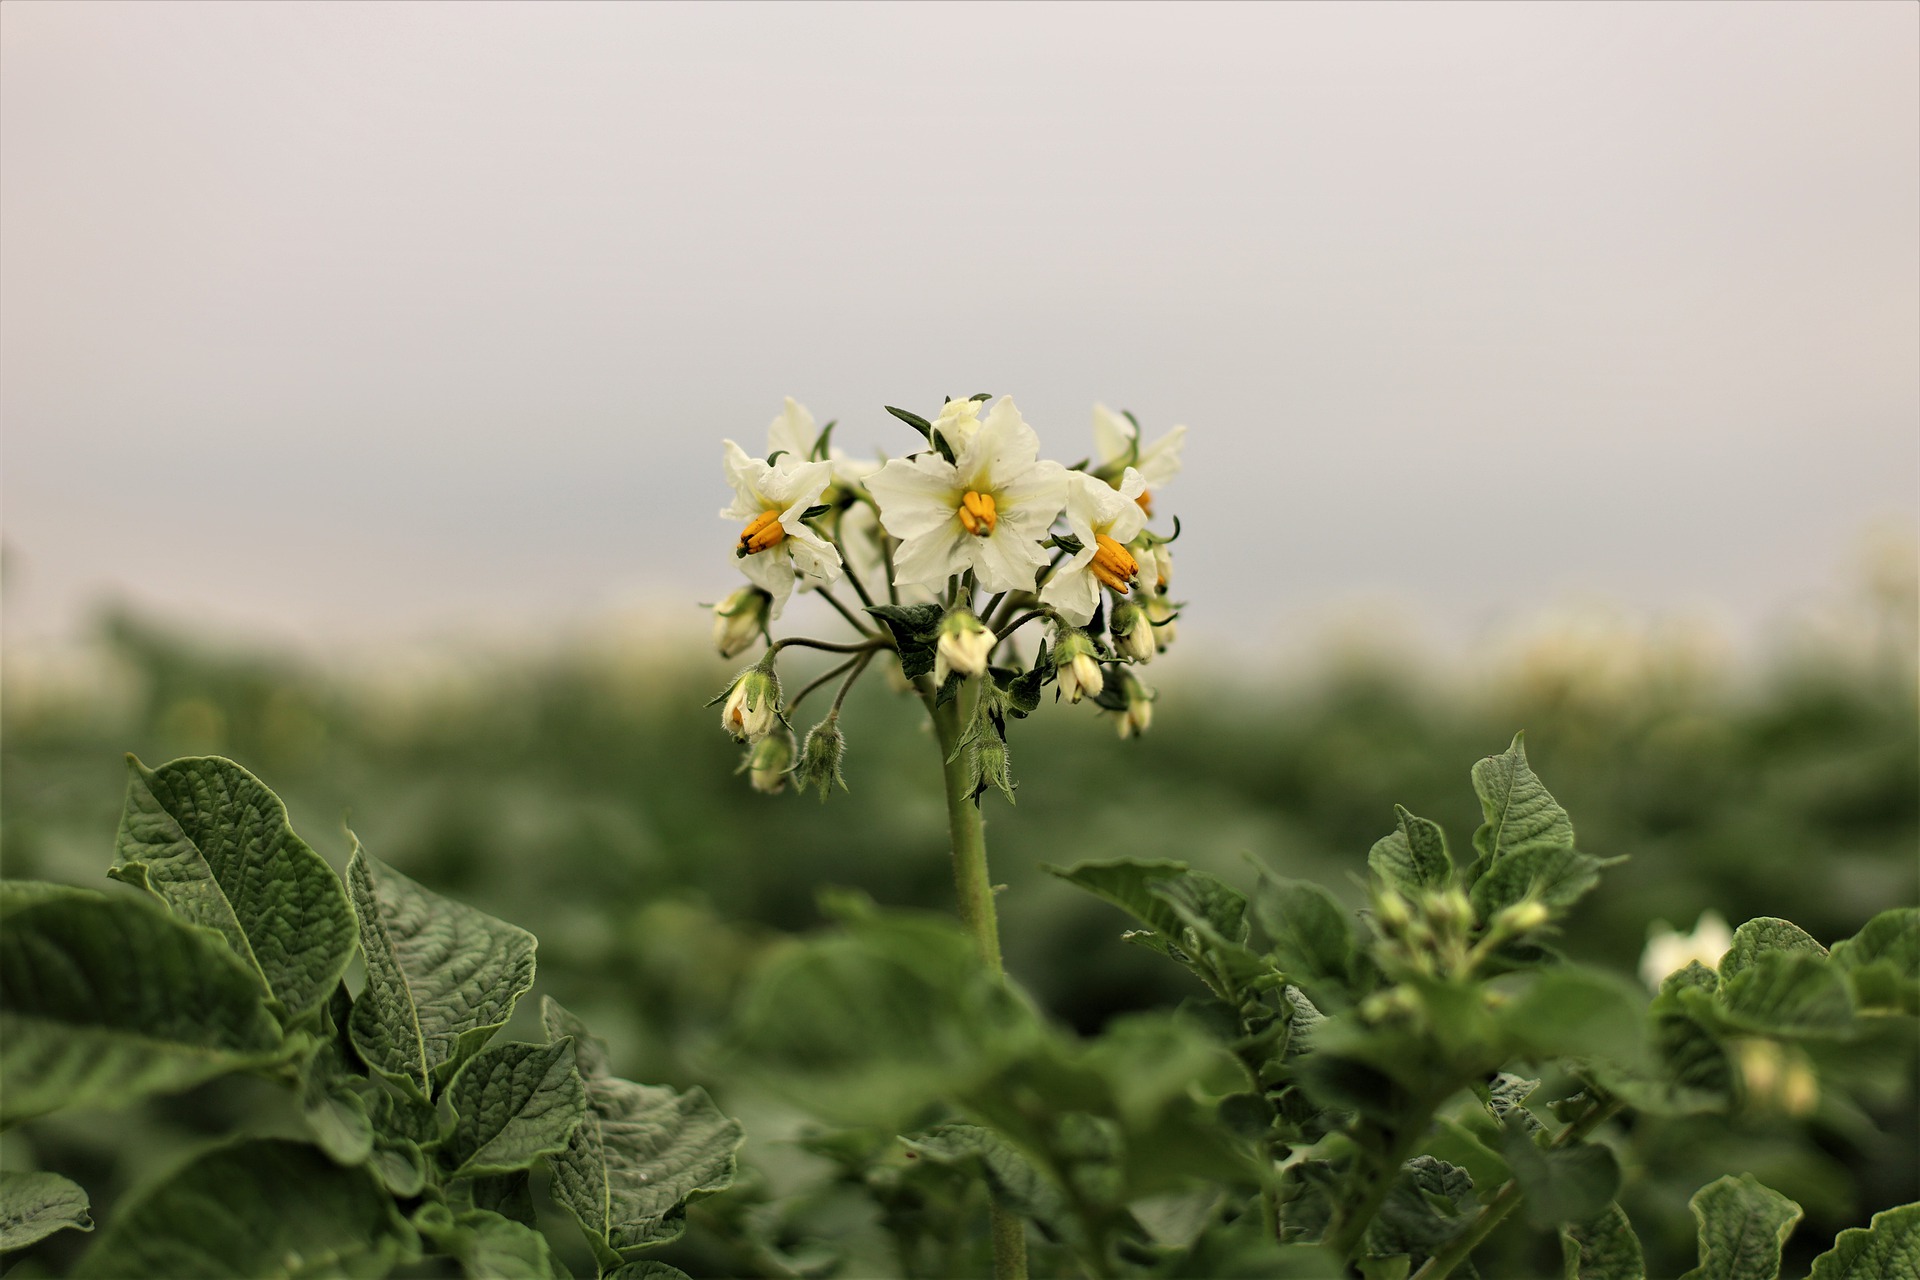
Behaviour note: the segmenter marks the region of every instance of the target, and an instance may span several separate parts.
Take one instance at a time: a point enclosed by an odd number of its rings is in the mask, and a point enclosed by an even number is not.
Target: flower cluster
[[[978,786],[1013,791],[1005,754],[1005,724],[1035,711],[1048,683],[1067,704],[1090,700],[1113,717],[1122,738],[1147,731],[1155,695],[1135,673],[1173,643],[1178,607],[1169,596],[1177,518],[1166,533],[1149,528],[1158,494],[1179,470],[1183,425],[1146,444],[1133,416],[1094,406],[1092,455],[1072,467],[1040,457],[1040,440],[1010,397],[948,399],[933,419],[890,406],[887,411],[920,434],[920,446],[906,456],[862,462],[844,455],[806,409],[790,398],[770,425],[764,457],[725,440],[722,459],[735,500],[720,512],[733,529],[732,555],[749,583],[714,606],[714,647],[731,658],[764,641],[765,654],[716,697],[727,732],[751,746],[744,768],[760,791],[779,791],[792,776],[825,793],[839,782],[844,739],[837,722],[848,691],[877,657],[894,667],[897,682],[922,696],[930,712],[964,717],[964,754]],[[854,630],[851,641],[773,637],[771,629],[796,590],[818,594]],[[841,655],[840,663],[783,702],[775,667],[777,654],[793,646]],[[790,715],[808,693],[840,679],[832,707],[795,756]]]

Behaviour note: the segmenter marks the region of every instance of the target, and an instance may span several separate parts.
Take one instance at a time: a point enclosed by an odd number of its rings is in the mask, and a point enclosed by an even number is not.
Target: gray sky
[[[1581,593],[1752,624],[1825,587],[1870,516],[1914,522],[1920,446],[1920,9],[1910,4],[1342,6],[191,5],[9,2],[0,11],[0,374],[10,634],[59,632],[109,589],[182,617],[323,642],[514,625],[637,604],[678,621],[734,585],[720,438],[758,449],[784,393],[841,422],[849,448],[912,445],[879,405],[935,408],[943,394],[1011,393],[1062,462],[1085,456],[1093,400],[1134,409],[1151,434],[1188,423],[1187,471],[1157,504],[1186,521],[1177,585],[1194,630],[1301,625],[1338,601],[1391,598],[1456,634]]]

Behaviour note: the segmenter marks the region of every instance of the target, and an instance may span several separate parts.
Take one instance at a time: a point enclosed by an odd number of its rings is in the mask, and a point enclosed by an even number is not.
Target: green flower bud
[[[1155,636],[1145,608],[1131,601],[1115,604],[1111,617],[1109,631],[1116,652],[1135,663],[1148,663],[1156,652]]]
[[[783,724],[776,724],[775,728],[749,751],[745,766],[752,789],[765,794],[780,794],[785,788],[795,757],[795,741],[792,732]]]
[[[768,592],[756,586],[749,586],[738,589],[714,607],[715,618],[713,636],[715,648],[722,657],[731,658],[748,648],[766,629],[772,598]]]
[[[1093,641],[1083,629],[1061,627],[1057,632],[1051,656],[1060,690],[1070,703],[1077,703],[1084,696],[1098,696],[1104,688],[1104,678]]]
[[[836,783],[843,791],[847,789],[840,769],[845,747],[844,738],[838,727],[837,714],[832,714],[814,726],[807,735],[796,774],[798,788],[802,791],[817,787],[822,803]]]

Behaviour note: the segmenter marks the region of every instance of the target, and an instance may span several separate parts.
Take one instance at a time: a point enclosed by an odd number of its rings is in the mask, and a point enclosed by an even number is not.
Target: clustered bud
[[[739,588],[714,607],[715,618],[713,636],[715,648],[723,658],[731,658],[748,648],[756,638],[765,633],[772,599],[770,594],[756,585]]]
[[[1109,631],[1115,652],[1134,663],[1143,664],[1151,661],[1157,650],[1152,626],[1145,608],[1131,600],[1115,605],[1110,618]]]
[[[984,673],[996,638],[969,609],[957,608],[947,612],[941,621],[937,645],[934,677],[936,685],[943,684],[951,672],[967,677]]]
[[[1077,703],[1084,697],[1096,697],[1103,691],[1105,683],[1093,641],[1082,629],[1061,627],[1057,632],[1052,657],[1061,694],[1071,703]]]

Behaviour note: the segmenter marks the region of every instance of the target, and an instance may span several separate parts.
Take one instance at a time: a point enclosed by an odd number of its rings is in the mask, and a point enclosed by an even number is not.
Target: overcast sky
[[[1011,393],[1062,462],[1087,454],[1093,401],[1132,408],[1151,434],[1189,423],[1187,470],[1157,504],[1185,520],[1177,583],[1193,629],[1296,627],[1351,599],[1394,600],[1456,634],[1581,594],[1752,626],[1827,586],[1868,518],[1916,519],[1920,429],[1920,8],[1910,4],[935,5],[77,4],[11,0],[0,9],[0,387],[9,633],[58,633],[113,591],[176,617],[323,642],[526,625],[637,605],[676,620],[735,585],[719,440],[759,450],[783,394],[799,397],[854,450],[912,445],[881,404],[934,409],[944,394]]]

